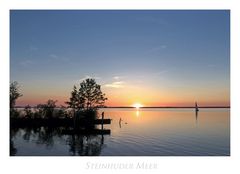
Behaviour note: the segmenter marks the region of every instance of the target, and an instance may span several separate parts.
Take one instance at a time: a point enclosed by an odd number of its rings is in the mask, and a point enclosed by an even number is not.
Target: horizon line
[[[195,106],[144,106],[142,107],[138,107],[141,108],[195,108]],[[135,108],[137,107],[129,106],[106,106],[102,107],[96,107],[100,109],[105,108]],[[198,108],[231,108],[231,106],[210,106],[204,105],[206,106],[198,106]],[[13,108],[23,108],[27,106],[27,105],[23,106],[16,106]],[[30,106],[30,108],[35,108],[38,106]],[[54,108],[60,108],[63,106],[57,106]],[[68,108],[67,106],[66,108]]]

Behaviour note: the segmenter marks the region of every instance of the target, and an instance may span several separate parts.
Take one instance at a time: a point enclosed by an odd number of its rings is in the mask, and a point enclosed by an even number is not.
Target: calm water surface
[[[62,155],[73,155],[118,156],[194,156],[213,156],[226,156],[230,155],[230,109],[200,109],[197,115],[193,109],[106,109],[101,109],[99,112],[105,111],[105,118],[112,118],[112,125],[104,125],[104,129],[111,129],[111,135],[93,135],[89,136],[77,135],[61,135],[61,128],[57,128],[53,129],[49,128],[29,129],[17,129],[11,131],[11,155],[51,155],[55,156]],[[122,121],[119,122],[120,117]]]

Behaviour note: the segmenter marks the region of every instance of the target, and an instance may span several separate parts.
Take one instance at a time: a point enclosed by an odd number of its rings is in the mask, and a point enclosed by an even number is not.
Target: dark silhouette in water
[[[12,139],[10,141],[10,156],[15,156],[17,154],[17,150],[15,146],[14,147],[14,143]]]
[[[123,120],[122,120],[120,116],[119,122],[119,126],[121,129],[121,124]],[[127,122],[123,123],[126,124],[127,124]]]
[[[17,149],[14,145],[14,138],[19,130],[24,130],[24,134],[22,134],[22,138],[26,141],[28,141],[32,139],[32,138],[36,139],[35,143],[39,145],[43,145],[47,148],[52,148],[55,143],[55,138],[53,137],[58,137],[58,141],[63,141],[64,145],[65,143],[69,145],[69,151],[70,155],[91,156],[99,156],[103,147],[104,141],[104,136],[102,135],[86,135],[76,134],[66,135],[62,134],[63,130],[67,129],[63,127],[52,128],[54,127],[42,127],[37,129],[33,128],[18,128],[11,130],[10,147],[10,156],[14,156],[19,154],[17,154]],[[40,155],[45,155],[47,156],[49,154],[41,154],[39,151]],[[37,147],[35,151],[38,151]]]
[[[119,126],[121,129],[121,122],[123,121],[120,116],[119,122]]]
[[[195,103],[195,113],[196,123],[197,125],[198,115],[199,109],[196,101]]]
[[[18,130],[17,129],[13,129],[11,130],[10,131],[10,156],[13,156],[17,154],[17,148],[15,147],[13,137],[15,137]]]
[[[195,111],[195,119],[197,125],[198,122],[198,111]]]
[[[96,136],[90,135],[86,136],[80,135],[71,135],[73,136],[69,136],[67,142],[70,148],[69,151],[71,155],[88,156],[99,156],[101,152],[102,146],[103,146],[104,140],[103,136]]]

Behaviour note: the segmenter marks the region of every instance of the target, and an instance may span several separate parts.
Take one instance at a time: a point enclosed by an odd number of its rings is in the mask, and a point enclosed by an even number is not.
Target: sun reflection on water
[[[136,116],[139,117],[140,115],[140,113],[138,109],[136,111]]]

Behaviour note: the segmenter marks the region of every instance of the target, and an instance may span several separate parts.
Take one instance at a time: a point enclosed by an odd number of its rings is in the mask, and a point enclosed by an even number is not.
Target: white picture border
[[[240,57],[240,10],[237,0],[118,0],[64,0],[1,0],[0,4],[0,81],[0,98],[1,96],[0,104],[1,108],[0,121],[0,173],[7,173],[25,174],[32,173],[36,174],[51,173],[61,174],[64,173],[95,173],[100,172],[105,174],[114,172],[119,173],[127,172],[132,173],[173,173],[197,174],[210,173],[239,173],[240,149],[240,100],[240,85],[239,81]],[[168,9],[189,9],[193,10],[214,9],[222,9],[231,10],[231,157],[10,157],[9,153],[9,89],[9,15],[11,9],[101,9],[157,9],[161,10]],[[125,168],[90,168],[89,166],[93,164],[131,164],[136,165],[139,163],[152,164],[158,167],[151,169],[138,169],[135,167],[131,169]]]

